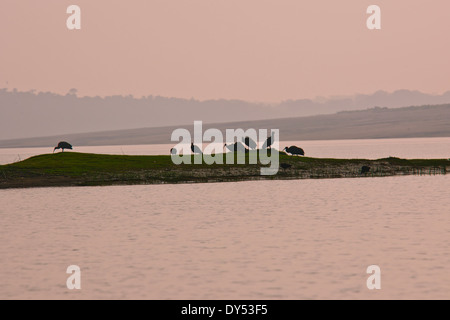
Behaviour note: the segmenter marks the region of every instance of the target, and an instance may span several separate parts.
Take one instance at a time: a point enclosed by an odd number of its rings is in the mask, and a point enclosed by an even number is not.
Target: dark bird
[[[286,147],[282,150],[292,155],[299,155],[304,156],[305,154],[304,150],[303,149],[296,146],[292,146],[290,147]]]
[[[54,148],[53,152],[54,154],[55,150],[62,149],[62,151],[63,153],[65,149],[69,149],[71,150],[73,149],[72,145],[67,142],[63,141],[61,142],[59,142],[57,146]]]
[[[291,168],[292,166],[291,164],[282,163],[281,162],[280,167],[284,170]]]
[[[244,152],[248,151],[245,147],[241,142],[235,142],[237,143],[227,145],[227,144],[224,145],[224,149],[225,147],[232,152]]]
[[[170,151],[171,155],[176,155],[177,153],[177,149],[175,148],[171,148]]]
[[[253,150],[257,148],[257,145],[255,141],[249,137],[244,137],[246,138],[242,138],[242,142],[244,142],[244,143],[248,148]]]
[[[191,150],[193,154],[202,154],[202,152],[200,148],[192,143],[191,144]]]
[[[361,169],[361,174],[364,174],[370,172],[370,169],[372,169],[368,166],[362,166]]]
[[[267,149],[267,148],[271,149],[271,147],[274,141],[274,134],[275,136],[274,132],[272,132],[271,137],[267,138],[267,139],[264,143],[262,147],[262,149]]]

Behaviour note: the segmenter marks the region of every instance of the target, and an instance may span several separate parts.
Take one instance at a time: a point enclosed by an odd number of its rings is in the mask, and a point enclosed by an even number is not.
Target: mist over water
[[[204,181],[212,170],[194,170],[188,165],[173,172],[161,159],[144,158],[157,169],[147,171],[136,162],[114,173],[120,161],[109,165],[105,156],[103,170],[72,170],[68,178],[61,169],[41,162],[41,170],[32,170],[26,164],[15,166],[30,172],[11,172],[3,166],[48,153],[53,160],[66,158],[50,154],[60,140],[74,145],[73,152],[122,155],[168,155],[176,143],[166,144],[177,128],[192,132],[196,146],[199,141],[194,122],[202,120],[202,129],[272,129],[281,133],[281,140],[305,140],[275,142],[276,149],[297,145],[313,158],[374,159],[393,157],[412,159],[449,159],[434,162],[441,167],[414,170],[423,162],[417,160],[412,176],[367,177],[373,174],[410,173],[400,161],[380,161],[368,168],[366,161],[323,161],[325,168],[307,171],[290,161],[278,162],[277,152],[271,152],[270,165],[279,164],[285,179],[292,178],[290,168],[305,176],[339,176],[338,167],[359,178],[247,181],[243,182],[86,187],[0,189],[0,299],[227,299],[450,299],[450,102],[450,42],[440,36],[450,29],[450,0],[402,0],[390,1],[309,1],[211,0],[134,1],[64,1],[0,1],[0,186],[12,186],[102,183],[137,183],[154,179],[170,181]],[[381,290],[369,290],[367,268],[376,264],[381,270]],[[71,290],[66,269],[81,270],[81,290]],[[215,179],[234,179],[241,170],[222,166]],[[245,178],[258,178],[255,168],[245,168]],[[23,146],[46,146],[42,148],[10,148]],[[222,141],[217,150],[225,150]]]

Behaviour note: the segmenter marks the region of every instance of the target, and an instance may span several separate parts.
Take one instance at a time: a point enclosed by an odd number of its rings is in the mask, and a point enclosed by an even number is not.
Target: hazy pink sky
[[[411,89],[431,93],[441,93],[450,89],[450,17],[450,0],[369,0],[322,0],[310,1],[288,0],[73,0],[0,0],[0,87],[65,93],[71,88],[78,88],[80,95],[132,94],[139,97],[148,94],[201,99],[218,98],[236,98],[254,101],[270,101],[372,92],[379,90]],[[69,31],[66,27],[66,7],[72,4],[78,4],[82,10],[82,31]],[[372,4],[380,5],[382,12],[382,31],[371,31],[366,28],[366,8]]]

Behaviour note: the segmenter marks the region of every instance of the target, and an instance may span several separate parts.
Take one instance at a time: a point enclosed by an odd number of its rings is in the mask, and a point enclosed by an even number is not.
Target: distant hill
[[[415,105],[433,105],[450,103],[450,91],[440,95],[430,95],[415,91],[401,90],[390,93],[379,91],[369,95],[357,95],[349,97],[320,98],[313,100],[290,100],[272,105],[238,100],[211,100],[201,101],[193,99],[184,99],[149,96],[138,98],[131,96],[78,97],[75,89],[66,95],[60,95],[49,92],[22,92],[15,90],[0,89],[0,140],[88,132],[94,132],[138,128],[172,126],[191,123],[195,120],[201,120],[205,123],[220,123],[310,116],[322,114],[330,114],[346,110],[361,110],[376,107],[374,106],[393,108]]]
[[[213,127],[224,131],[226,128],[235,129],[239,128],[246,129],[250,128],[261,129],[280,129],[280,139],[286,141],[293,140],[318,140],[351,139],[401,138],[416,137],[450,137],[450,104],[397,108],[382,108],[378,107],[360,111],[349,111],[328,115],[322,115],[306,117],[296,117],[268,120],[205,124],[203,130]],[[76,134],[63,134],[54,136],[24,139],[6,140],[0,141],[0,147],[25,147],[52,146],[61,140],[67,140],[76,146],[148,144],[158,144],[171,143],[170,139],[172,131],[177,128],[182,127],[192,131],[193,123],[183,126],[177,126],[135,129]]]

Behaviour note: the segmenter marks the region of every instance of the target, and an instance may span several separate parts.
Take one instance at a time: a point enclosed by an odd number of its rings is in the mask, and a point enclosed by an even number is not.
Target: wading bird
[[[240,142],[235,142],[237,143],[227,145],[227,144],[224,145],[224,149],[225,147],[232,152],[245,152],[249,150],[245,148],[245,146]]]
[[[200,148],[192,143],[191,144],[191,150],[193,154],[202,154],[202,152]]]
[[[303,149],[296,146],[292,146],[290,147],[286,147],[282,150],[292,155],[299,155],[304,156],[305,154],[304,150]]]
[[[275,135],[274,132],[272,132],[271,137],[267,138],[267,139],[264,143],[262,147],[262,149],[267,149],[267,148],[271,149],[272,144],[274,143],[274,138],[275,140],[274,135]]]
[[[55,150],[62,149],[62,152],[64,152],[64,149],[68,149],[72,150],[73,149],[72,145],[67,142],[63,141],[62,141],[60,142],[59,142],[57,146],[54,148],[53,152],[54,154]]]
[[[248,148],[253,150],[257,148],[257,145],[255,141],[249,137],[244,137],[246,138],[242,138],[242,142],[244,142],[244,143]]]

